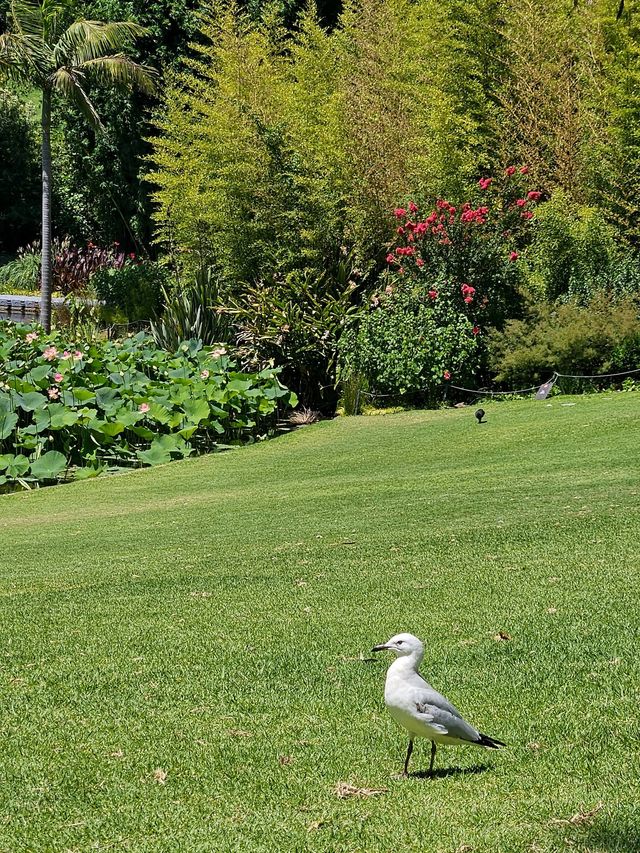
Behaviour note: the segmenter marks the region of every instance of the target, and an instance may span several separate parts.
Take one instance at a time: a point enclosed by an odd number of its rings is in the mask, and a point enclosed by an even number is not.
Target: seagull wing
[[[475,743],[481,739],[480,733],[463,718],[459,712],[444,696],[432,689],[416,690],[415,701],[416,710],[418,717],[441,734],[462,741]]]

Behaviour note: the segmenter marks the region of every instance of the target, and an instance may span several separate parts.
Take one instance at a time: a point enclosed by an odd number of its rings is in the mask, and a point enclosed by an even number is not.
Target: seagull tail
[[[492,749],[499,749],[507,746],[505,743],[495,738],[493,738],[485,734],[480,733],[480,739],[476,743],[481,746]]]

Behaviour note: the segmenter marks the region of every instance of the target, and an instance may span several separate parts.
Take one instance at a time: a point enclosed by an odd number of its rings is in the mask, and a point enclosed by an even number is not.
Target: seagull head
[[[393,652],[397,657],[410,656],[412,655],[421,660],[424,653],[424,647],[422,641],[414,635],[407,633],[401,633],[392,637],[385,643],[374,646],[372,650],[374,652],[388,650]]]

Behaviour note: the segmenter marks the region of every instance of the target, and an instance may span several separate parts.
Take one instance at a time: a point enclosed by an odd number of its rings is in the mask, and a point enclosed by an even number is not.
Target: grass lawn
[[[640,851],[639,458],[640,393],[485,405],[488,422],[478,427],[472,408],[334,420],[244,450],[0,499],[0,851],[19,851],[410,851],[452,853],[467,851]],[[510,743],[499,754],[474,748],[440,747],[434,779],[419,774],[428,766],[428,742],[417,742],[409,780],[396,779],[408,744],[382,705],[386,655],[370,662],[368,649],[399,631],[411,631],[427,642],[423,673],[481,730]],[[337,797],[339,783],[384,791],[378,795]]]

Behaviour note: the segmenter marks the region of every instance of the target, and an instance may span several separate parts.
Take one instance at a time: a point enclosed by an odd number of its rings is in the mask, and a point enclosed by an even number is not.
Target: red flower
[[[398,273],[401,275],[404,275],[404,271],[405,272],[403,267],[401,267],[398,269]]]
[[[427,227],[428,227],[426,222],[420,222],[416,224],[414,233],[417,235],[421,235],[425,233],[427,231]]]
[[[411,213],[415,213],[418,211],[418,207],[412,200],[409,204],[409,210]]]
[[[518,198],[515,203],[519,207],[523,207],[527,204],[527,200],[522,198]]]
[[[510,261],[514,261],[518,260],[519,256],[518,252],[514,251],[513,250],[510,254],[509,259]]]
[[[485,178],[478,179],[478,185],[483,191],[488,189],[492,182],[494,178],[489,177]]]
[[[516,170],[516,166],[511,165],[513,166],[508,166],[505,170],[505,174],[509,177],[513,176],[514,173],[515,175]]]
[[[533,212],[531,211],[523,211],[521,215],[521,217],[528,220],[532,218],[533,216]]]
[[[438,291],[434,289],[432,289],[428,291],[428,293],[429,297],[433,300],[435,300],[436,299],[438,295]]]
[[[529,169],[528,166],[524,165],[519,170],[521,174],[525,175],[529,173]]]
[[[532,201],[537,202],[540,198],[542,194],[540,191],[531,191],[527,193],[527,198]]]
[[[463,283],[461,286],[461,291],[463,295],[467,296],[471,296],[476,293],[475,292],[475,288],[469,285],[470,284]]]
[[[402,208],[397,208],[395,209],[394,210],[394,216],[398,218],[403,218],[405,217],[407,212],[406,209]]]
[[[396,231],[399,235],[403,235],[405,233],[405,229],[401,226],[399,226],[396,230]]]
[[[466,296],[464,300],[465,302],[465,303],[469,304],[473,302],[473,297],[469,295],[470,296]]]
[[[394,262],[395,260],[394,254],[390,253],[386,256],[386,260],[387,264],[390,264]]]
[[[424,260],[421,258],[417,258],[416,261],[416,265],[421,268],[422,267],[424,266]]]
[[[134,259],[136,258],[136,254],[134,252],[130,252],[132,253],[129,253],[129,258],[133,260]]]
[[[443,378],[448,381],[451,377],[451,373],[448,371],[450,370],[444,370],[443,374]]]
[[[480,333],[480,329],[477,325],[473,327],[472,331],[473,335],[477,335]]]

